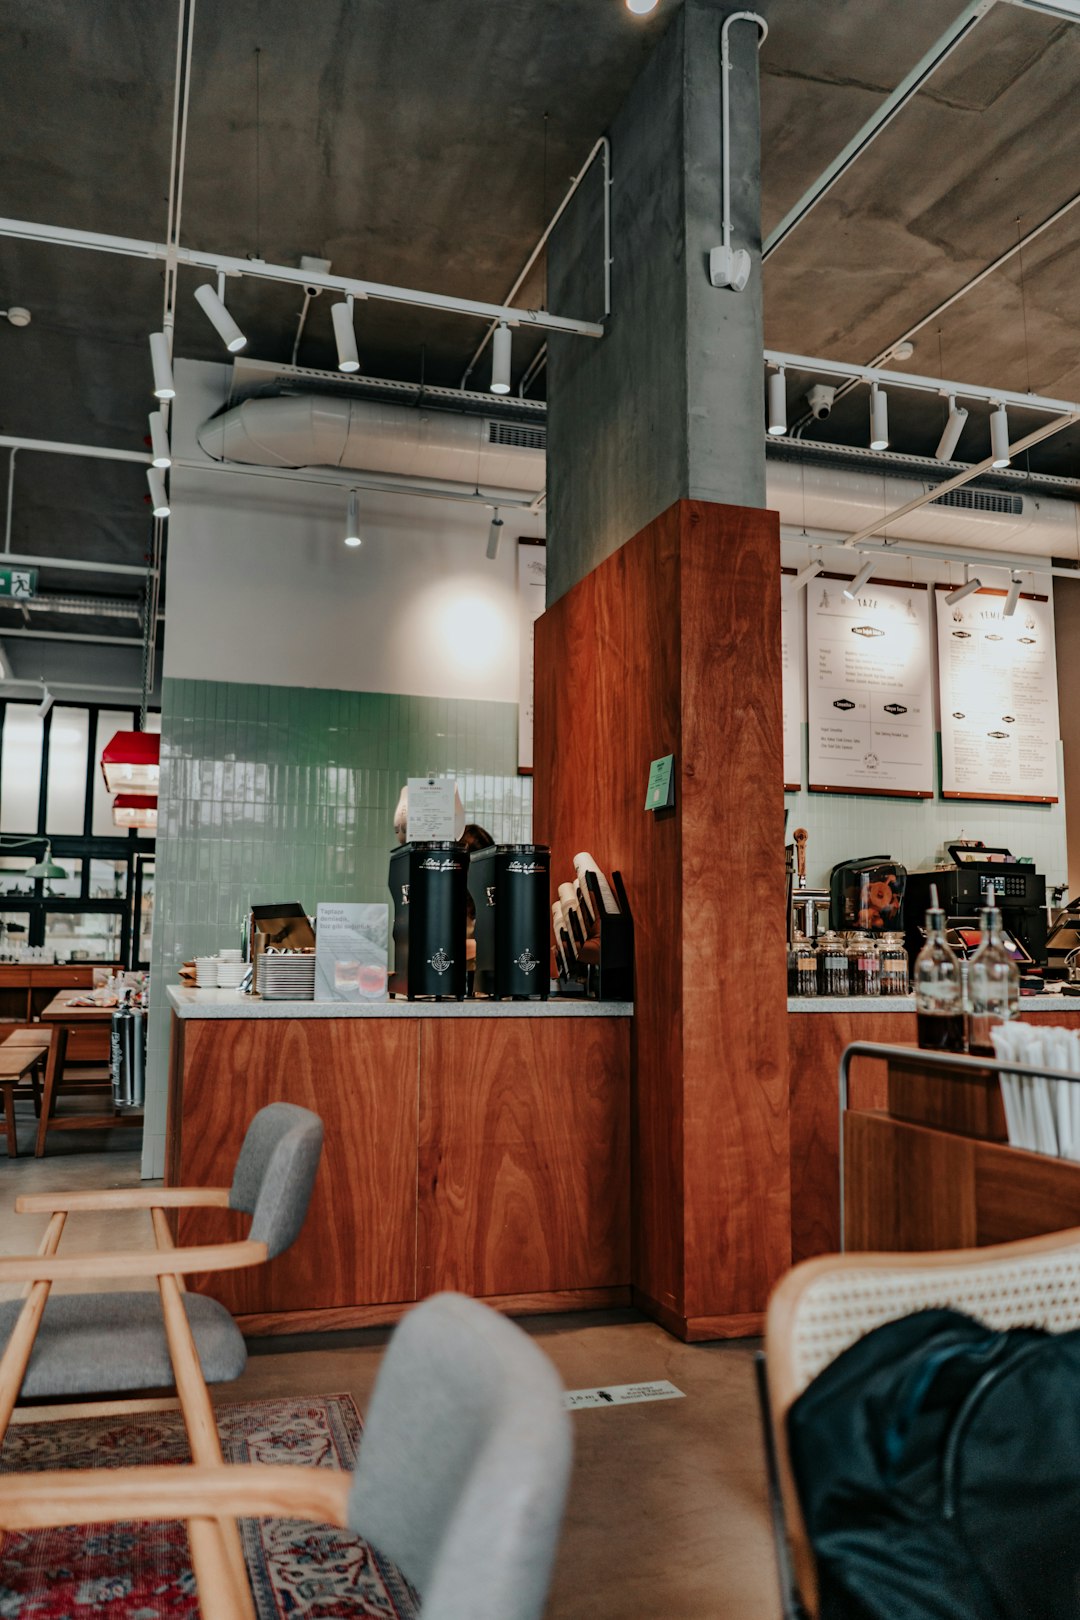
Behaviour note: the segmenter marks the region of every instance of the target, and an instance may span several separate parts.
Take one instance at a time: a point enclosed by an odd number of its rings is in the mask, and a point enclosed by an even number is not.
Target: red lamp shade
[[[160,767],[160,735],[156,733],[129,731],[122,731],[115,734],[103,750],[101,764],[106,787],[111,792],[156,792],[159,783]]]
[[[137,828],[156,829],[158,822],[158,803],[156,795],[120,793],[113,801],[113,824],[124,829],[133,827]]]

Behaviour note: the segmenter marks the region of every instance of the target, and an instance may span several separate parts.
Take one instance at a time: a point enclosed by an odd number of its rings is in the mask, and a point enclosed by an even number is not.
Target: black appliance
[[[475,995],[499,999],[548,999],[550,978],[549,907],[550,847],[536,844],[510,844],[484,848],[471,852],[467,884],[475,907]]]
[[[907,879],[906,868],[886,855],[872,855],[843,861],[833,867],[830,876],[830,928],[836,932],[863,931],[873,933],[899,931],[903,925],[903,908]]]
[[[1046,966],[1047,956],[1046,879],[1029,864],[1016,862],[1009,851],[956,844],[948,847],[955,864],[942,870],[912,873],[908,875],[905,940],[912,961],[924,942],[923,921],[931,903],[930,888],[934,885],[949,928],[978,928],[981,909],[985,906],[988,887],[993,886],[1005,929],[1019,941],[1035,966]]]
[[[466,993],[466,902],[469,853],[453,840],[402,845],[391,852],[389,881],[394,907],[394,968],[389,985],[392,996],[463,1000]]]
[[[1068,977],[1069,971],[1066,965],[1066,959],[1072,951],[1080,949],[1080,900],[1073,900],[1058,917],[1047,938],[1046,947],[1048,977],[1059,978]]]

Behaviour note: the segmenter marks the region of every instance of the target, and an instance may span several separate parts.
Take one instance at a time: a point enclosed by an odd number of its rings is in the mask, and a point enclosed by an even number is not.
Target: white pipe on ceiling
[[[0,446],[63,455],[96,459],[134,462],[149,465],[153,461],[150,451],[133,451],[71,442],[55,441],[0,434]]]
[[[1,632],[5,640],[13,638],[80,643],[126,647],[139,652],[142,647],[142,637],[123,637],[71,632],[46,631],[29,628],[5,629]]]

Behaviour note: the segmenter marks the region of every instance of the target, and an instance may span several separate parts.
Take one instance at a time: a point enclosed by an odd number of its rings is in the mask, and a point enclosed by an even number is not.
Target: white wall
[[[167,572],[167,626],[163,673],[169,677],[517,702],[519,614],[515,578],[517,536],[542,537],[543,519],[504,510],[503,543],[495,563],[484,556],[492,511],[482,505],[359,491],[363,546],[349,550],[343,543],[347,491],[311,483],[218,471],[197,445],[196,429],[225,400],[230,367],[178,360],[176,404],[171,425],[174,456],[203,464],[198,468],[173,466]]]

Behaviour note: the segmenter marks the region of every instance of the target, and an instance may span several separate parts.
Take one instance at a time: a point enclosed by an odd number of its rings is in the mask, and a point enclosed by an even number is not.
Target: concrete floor
[[[683,1345],[635,1313],[627,1311],[532,1318],[521,1323],[551,1357],[569,1389],[669,1378],[686,1399],[575,1412],[575,1465],[565,1527],[548,1615],[549,1620],[772,1620],[779,1612],[752,1373],[752,1347],[746,1344]],[[241,1380],[215,1393],[219,1401],[250,1400],[288,1394],[349,1392],[364,1411],[388,1334],[382,1330],[252,1342],[250,1362]],[[138,1184],[139,1163],[128,1136],[62,1136],[45,1159],[0,1160],[0,1253],[27,1253],[36,1246],[45,1218],[14,1215],[13,1201],[20,1192]],[[151,1246],[145,1216],[70,1216],[61,1252],[104,1246]],[[19,1136],[32,1154],[32,1130],[29,1118]]]

